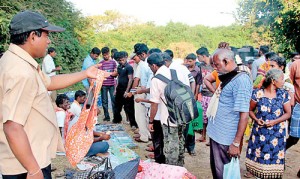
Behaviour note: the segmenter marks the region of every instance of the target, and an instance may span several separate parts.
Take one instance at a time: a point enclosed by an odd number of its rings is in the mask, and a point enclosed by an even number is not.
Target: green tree
[[[238,18],[240,22],[250,29],[251,29],[253,38],[261,44],[261,42],[271,44],[276,51],[287,54],[288,53],[295,50],[300,50],[300,37],[298,36],[300,28],[300,2],[297,0],[240,0],[239,3]]]

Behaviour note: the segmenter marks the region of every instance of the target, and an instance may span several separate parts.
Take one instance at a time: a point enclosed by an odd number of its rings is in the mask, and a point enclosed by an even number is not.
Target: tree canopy
[[[93,47],[101,48],[106,46],[120,50],[125,50],[130,54],[133,50],[134,43],[146,43],[149,48],[161,48],[162,50],[169,49],[173,50],[176,57],[181,58],[185,57],[188,53],[193,53],[202,46],[206,47],[212,52],[216,49],[219,42],[224,41],[229,42],[231,46],[240,47],[246,45],[257,46],[259,43],[253,39],[252,29],[245,26],[236,24],[226,27],[218,27],[212,28],[201,25],[191,26],[181,23],[170,22],[164,26],[157,26],[152,22],[142,23],[132,17],[124,15],[116,11],[107,11],[102,15],[84,17],[80,12],[75,9],[73,5],[65,0],[46,0],[42,1],[30,0],[11,1],[7,0],[1,0],[0,11],[0,51],[3,52],[8,48],[9,42],[9,22],[16,13],[22,10],[29,9],[40,12],[48,19],[50,23],[66,28],[66,31],[61,33],[51,33],[50,38],[52,42],[50,46],[55,47],[58,55],[55,59],[56,64],[62,66],[63,70],[62,73],[67,73],[81,70],[82,61]],[[41,64],[41,59],[36,60]],[[75,88],[78,88],[79,82]]]
[[[237,17],[240,23],[251,29],[255,42],[261,44],[271,44],[275,51],[287,54],[292,51],[300,51],[300,38],[299,34],[300,26],[300,1],[296,0],[239,0],[239,6],[238,15]]]

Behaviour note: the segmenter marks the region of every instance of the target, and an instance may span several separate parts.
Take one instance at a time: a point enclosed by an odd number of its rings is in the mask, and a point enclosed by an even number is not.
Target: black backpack
[[[183,125],[187,124],[191,121],[199,116],[198,109],[197,110],[196,100],[194,99],[194,95],[190,87],[184,84],[180,81],[178,80],[177,75],[175,70],[171,69],[171,80],[160,74],[154,76],[168,85],[165,88],[164,93],[166,100],[166,102],[162,100],[164,102],[168,109],[169,115],[169,120],[173,123],[179,125]]]

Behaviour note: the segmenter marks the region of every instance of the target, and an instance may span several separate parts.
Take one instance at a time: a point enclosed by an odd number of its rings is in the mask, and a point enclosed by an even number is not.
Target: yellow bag
[[[249,119],[248,122],[246,129],[244,133],[247,137],[249,137],[251,133],[252,121],[253,120]]]

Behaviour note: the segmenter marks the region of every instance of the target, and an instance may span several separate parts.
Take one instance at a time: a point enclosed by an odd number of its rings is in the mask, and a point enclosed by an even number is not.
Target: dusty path
[[[212,178],[210,167],[209,154],[209,147],[204,144],[206,143],[202,143],[196,142],[196,150],[197,156],[193,157],[189,156],[189,154],[185,153],[185,167],[193,174],[200,179],[207,179]],[[296,173],[300,167],[300,141],[297,145],[290,148],[286,155],[286,170],[284,174],[284,179],[297,179]],[[70,167],[65,157],[60,156],[54,159],[52,163],[57,169],[53,174],[54,177],[56,173],[57,174],[62,173],[64,169]],[[146,159],[145,155],[148,153],[144,150],[147,144],[143,143],[137,143],[139,148],[134,151],[139,154],[141,158],[145,160]],[[244,142],[242,154],[240,160],[241,174],[243,175],[245,172],[245,166],[244,162],[245,156],[245,151],[248,144]],[[126,129],[131,136],[133,133],[130,129],[128,124],[123,124]],[[99,117],[100,121],[103,117],[101,114]],[[198,138],[200,134],[196,134],[196,138]],[[245,136],[245,141],[247,138]]]

